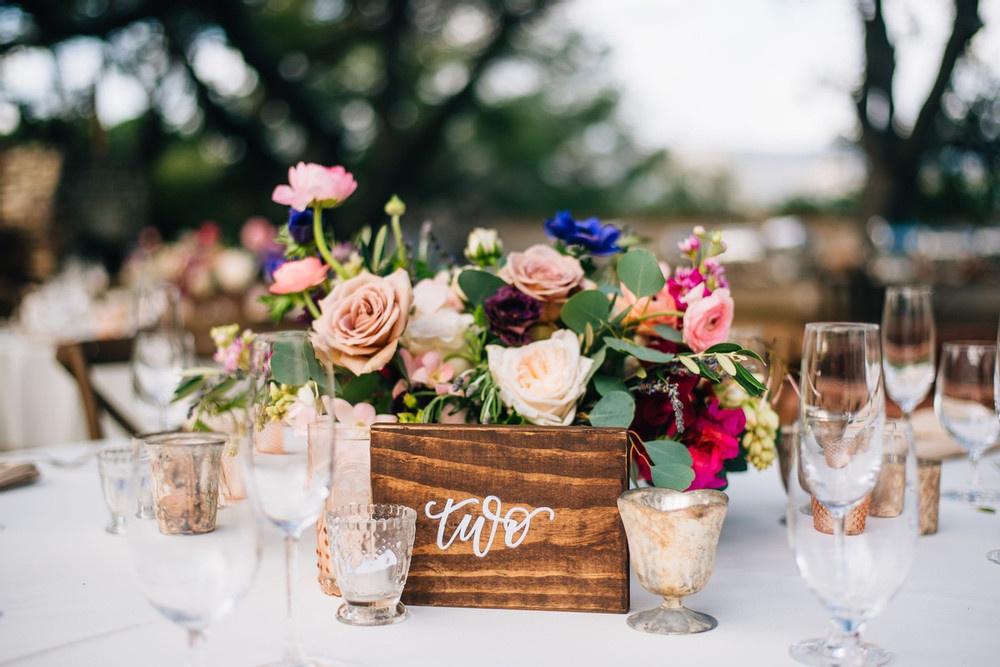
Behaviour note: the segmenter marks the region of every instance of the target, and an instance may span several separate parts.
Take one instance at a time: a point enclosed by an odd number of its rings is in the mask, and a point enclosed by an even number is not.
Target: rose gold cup
[[[151,434],[142,440],[142,446],[150,461],[152,507],[160,532],[166,534],[201,534],[213,531],[216,524],[223,451],[227,442],[227,436],[214,433],[178,433]]]
[[[938,529],[938,523],[940,496],[941,460],[918,458],[919,501],[920,529],[921,536],[935,534]]]

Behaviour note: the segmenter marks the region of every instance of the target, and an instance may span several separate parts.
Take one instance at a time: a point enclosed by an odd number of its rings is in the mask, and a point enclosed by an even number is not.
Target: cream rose
[[[407,325],[412,296],[412,290],[408,274],[401,268],[385,278],[365,272],[338,285],[319,304],[321,316],[313,322],[311,339],[318,356],[328,363],[346,368],[357,375],[381,370],[391,359],[396,351],[399,339]]]
[[[584,285],[585,277],[583,269],[578,259],[561,254],[550,246],[538,244],[531,247],[522,253],[514,252],[509,255],[507,263],[499,272],[500,277],[512,284],[521,291],[543,302],[564,301],[575,291]]]
[[[535,342],[519,347],[509,348],[493,345],[487,346],[488,365],[493,379],[499,387],[501,400],[530,423],[541,425],[569,425],[574,419],[577,402],[585,393],[585,383],[593,361],[581,355],[577,335],[566,329],[555,332],[549,339]]]
[[[426,279],[417,283],[413,290],[413,312],[401,340],[402,345],[413,354],[419,355],[432,351],[440,352],[445,356],[463,351],[466,346],[465,332],[473,326],[474,320],[473,315],[460,313],[463,308],[461,300],[449,286],[447,273],[433,279]]]

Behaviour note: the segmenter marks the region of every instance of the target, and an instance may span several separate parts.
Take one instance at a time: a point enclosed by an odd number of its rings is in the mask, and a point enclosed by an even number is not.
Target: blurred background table
[[[730,509],[723,529],[714,576],[704,591],[690,599],[690,607],[715,615],[720,626],[709,634],[679,637],[646,636],[628,628],[622,615],[415,607],[405,624],[375,629],[344,627],[333,619],[339,600],[322,596],[316,582],[312,539],[303,539],[299,573],[299,613],[307,649],[339,658],[349,665],[461,667],[645,664],[772,666],[793,664],[786,651],[792,641],[825,633],[827,617],[798,574],[779,519],[784,509],[784,497],[775,470],[732,476]],[[38,484],[0,493],[0,613],[0,665],[39,667],[85,664],[158,667],[185,663],[184,633],[163,619],[144,601],[132,579],[124,540],[103,533],[106,517],[94,462],[70,471],[45,465]],[[974,667],[995,664],[1000,647],[995,621],[1000,617],[1000,567],[986,560],[986,551],[1000,546],[1000,517],[943,501],[938,534],[921,539],[916,562],[903,590],[866,632],[867,638],[896,653],[899,665]],[[258,664],[277,657],[283,630],[283,562],[278,535],[268,529],[260,571],[247,598],[209,633],[209,664],[220,667]],[[964,481],[968,465],[954,460],[944,465],[943,487]],[[644,609],[657,602],[633,581],[632,609]],[[995,467],[989,466],[988,480],[1000,484]],[[67,458],[84,445],[63,448]]]

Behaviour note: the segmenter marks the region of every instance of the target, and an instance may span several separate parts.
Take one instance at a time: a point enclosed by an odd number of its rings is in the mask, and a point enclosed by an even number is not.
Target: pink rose
[[[274,283],[268,288],[272,294],[288,294],[301,292],[316,286],[323,282],[327,276],[327,267],[317,257],[310,257],[300,260],[286,262],[273,272]]]
[[[621,296],[616,303],[616,310],[619,314],[624,310],[629,310],[624,322],[638,322],[637,333],[648,336],[656,336],[655,325],[664,325],[675,328],[677,324],[677,316],[673,314],[665,314],[645,319],[641,318],[658,313],[665,313],[679,310],[666,282],[663,288],[657,293],[649,297],[637,298],[624,284],[620,284]],[[659,265],[665,279],[670,277],[670,267],[662,261]]]
[[[572,294],[585,286],[585,274],[579,261],[572,257],[563,255],[549,246],[539,244],[531,247],[522,253],[514,252],[509,255],[507,263],[499,272],[500,277],[527,295],[554,307],[543,308],[542,320],[550,321],[557,319],[561,306]]]
[[[734,304],[727,287],[713,291],[711,295],[689,302],[683,318],[683,340],[696,353],[702,352],[714,345],[725,341],[729,333],[734,311]]]
[[[314,331],[311,338],[318,356],[328,363],[346,368],[356,375],[379,371],[391,360],[397,349],[399,337],[406,328],[412,297],[412,290],[409,277],[405,270],[399,269],[387,277],[381,277],[365,272],[338,285],[318,304],[322,315],[312,323]]]
[[[289,168],[288,185],[279,185],[273,191],[272,200],[277,203],[287,205],[299,211],[305,210],[308,206],[317,204],[326,207],[331,207],[341,203],[355,191],[357,184],[352,174],[341,166],[327,167],[318,164],[299,162],[296,166]]]

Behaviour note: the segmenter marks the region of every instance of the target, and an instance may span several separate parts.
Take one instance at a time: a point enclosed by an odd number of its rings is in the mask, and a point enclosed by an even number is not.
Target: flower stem
[[[304,304],[307,309],[313,317],[315,319],[320,319],[321,314],[317,306],[308,291],[302,293]]]
[[[403,239],[399,215],[391,215],[391,225],[397,249],[397,267],[402,268],[406,266],[406,248]]]
[[[330,266],[341,279],[345,280],[349,278],[341,263],[333,258],[327,245],[324,231],[322,225],[322,206],[314,206],[313,227],[314,239],[318,249],[325,262]]]

